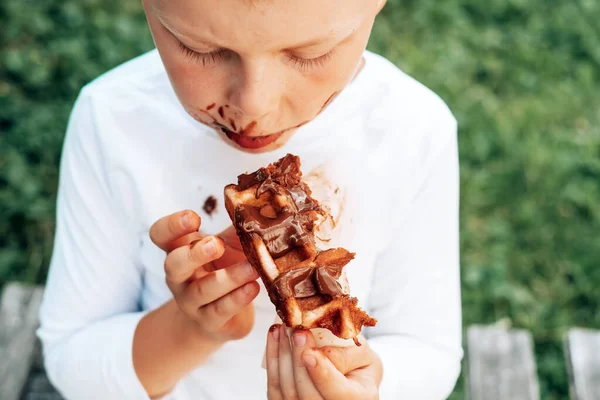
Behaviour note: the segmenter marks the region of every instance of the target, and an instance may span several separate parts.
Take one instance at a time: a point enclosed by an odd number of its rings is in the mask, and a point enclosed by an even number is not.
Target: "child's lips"
[[[283,132],[280,132],[273,134],[261,136],[256,136],[252,137],[238,134],[226,128],[221,128],[228,138],[233,141],[241,147],[249,149],[257,149],[265,147],[274,142],[281,136]]]

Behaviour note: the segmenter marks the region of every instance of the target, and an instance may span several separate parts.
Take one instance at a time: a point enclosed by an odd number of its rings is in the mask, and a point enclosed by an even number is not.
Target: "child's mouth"
[[[281,136],[283,132],[279,132],[274,134],[259,136],[250,137],[250,136],[241,135],[232,131],[225,127],[220,126],[221,131],[226,134],[227,137],[243,148],[250,149],[257,149],[265,147],[274,142]]]

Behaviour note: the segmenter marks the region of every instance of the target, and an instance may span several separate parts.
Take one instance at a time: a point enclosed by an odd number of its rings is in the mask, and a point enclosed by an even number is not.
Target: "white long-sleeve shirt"
[[[65,141],[60,175],[55,246],[41,313],[41,326],[38,333],[42,340],[48,377],[67,399],[149,399],[134,371],[132,353],[133,334],[142,315],[171,299],[163,271],[164,253],[149,240],[149,228],[158,218],[183,209],[194,209],[202,216],[202,232],[218,233],[231,224],[223,206],[222,189],[244,171],[252,171],[290,153],[300,155],[305,174],[320,168],[344,192],[339,242],[358,256],[346,268],[352,294],[379,323],[363,331],[383,362],[384,376],[380,389],[381,399],[444,399],[450,394],[456,381],[462,358],[458,237],[458,166],[456,122],[443,100],[380,56],[365,52],[366,64],[358,76],[317,118],[301,128],[283,148],[264,154],[247,154],[228,146],[215,132],[188,116],[177,100],[157,52],[152,51],[103,75],[83,89],[73,109]],[[267,374],[261,366],[267,331],[274,318],[274,309],[263,288],[255,301],[256,323],[251,333],[242,340],[229,342],[182,380],[166,399],[265,399]],[[211,217],[202,210],[204,200],[212,194],[220,203]]]

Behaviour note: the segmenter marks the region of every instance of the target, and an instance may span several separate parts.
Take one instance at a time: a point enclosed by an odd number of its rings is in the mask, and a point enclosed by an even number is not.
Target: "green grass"
[[[561,341],[570,326],[600,327],[600,233],[600,31],[600,3],[590,0],[555,1],[539,0],[389,0],[376,25],[369,48],[382,54],[445,98],[459,121],[461,169],[461,239],[464,324],[490,323],[503,319],[534,334],[542,398],[552,400],[567,398],[567,383]],[[138,1],[101,0],[18,2],[0,2],[0,174],[0,280],[44,281],[51,249],[58,160],[68,114],[79,88],[102,72],[152,47]],[[452,399],[463,399],[464,391],[461,378]]]

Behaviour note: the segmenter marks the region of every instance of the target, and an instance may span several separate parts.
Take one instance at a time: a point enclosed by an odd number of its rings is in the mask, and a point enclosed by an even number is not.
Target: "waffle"
[[[226,208],[238,235],[244,252],[251,265],[257,270],[281,319],[288,327],[310,329],[323,327],[341,339],[352,339],[358,344],[356,337],[364,326],[374,326],[377,322],[358,306],[356,298],[351,297],[343,269],[356,255],[344,248],[318,249],[315,240],[315,229],[330,216],[311,195],[311,190],[302,180],[299,157],[289,154],[278,161],[252,173],[238,176],[238,183],[226,186],[224,191]]]

